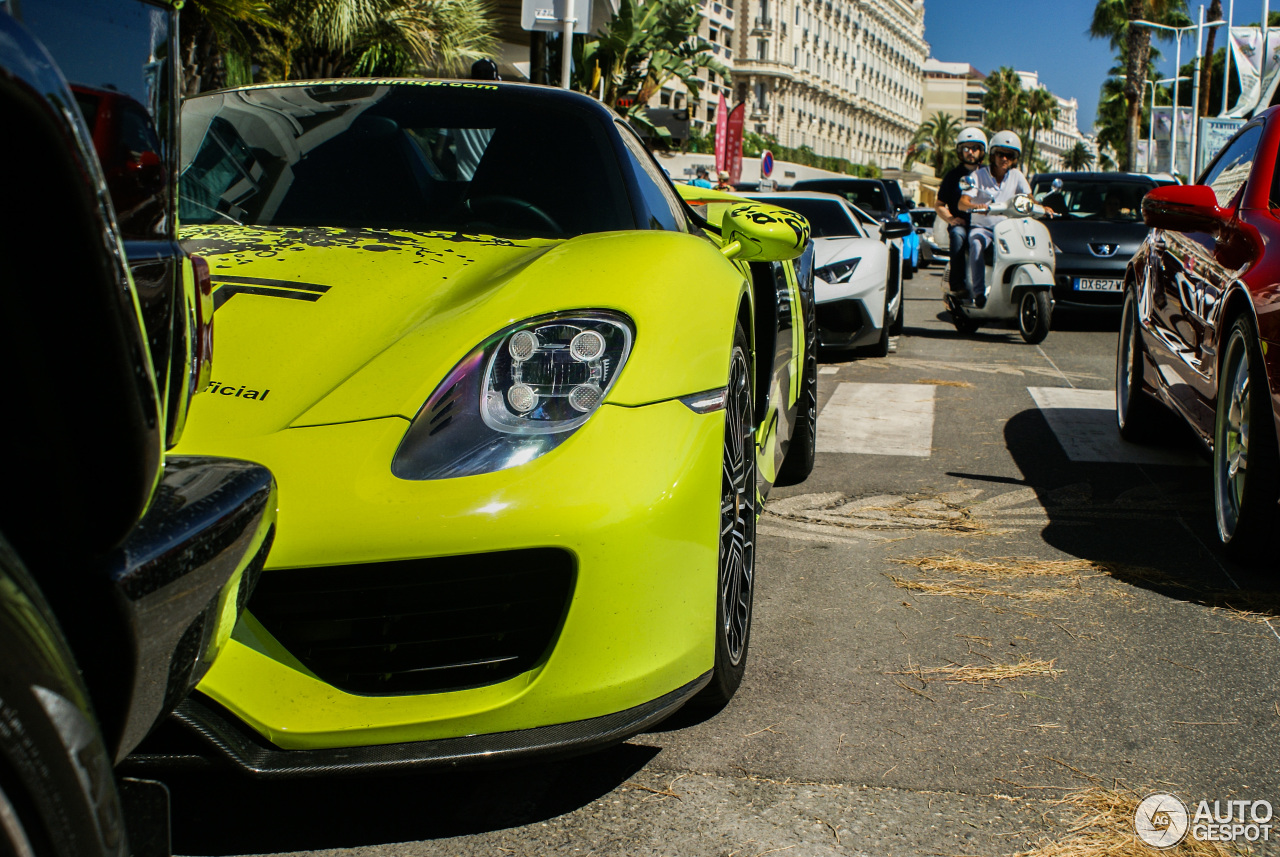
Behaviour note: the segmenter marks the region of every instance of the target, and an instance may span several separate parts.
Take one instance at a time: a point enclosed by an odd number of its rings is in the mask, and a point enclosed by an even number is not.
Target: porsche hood
[[[212,384],[208,394],[197,398],[207,428],[212,421],[223,434],[264,434],[288,427],[399,415],[411,418],[425,397],[421,389],[378,389],[377,379],[361,385],[359,396],[343,395],[351,380],[381,361],[396,360],[397,347],[409,340],[419,344],[412,350],[427,392],[451,367],[422,365],[423,355],[438,354],[444,361],[476,345],[476,337],[490,334],[458,320],[500,297],[513,277],[562,242],[539,239],[518,240],[461,234],[312,228],[261,228],[216,226],[183,229],[185,248],[208,261],[214,288],[215,351]],[[235,408],[219,407],[222,399],[234,399]]]

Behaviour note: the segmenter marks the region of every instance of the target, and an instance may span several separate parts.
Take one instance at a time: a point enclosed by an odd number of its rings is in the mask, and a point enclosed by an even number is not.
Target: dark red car
[[[1143,219],[1152,229],[1128,266],[1117,359],[1117,423],[1126,440],[1148,438],[1157,424],[1154,406],[1157,400],[1185,419],[1211,451],[1217,526],[1229,554],[1238,559],[1260,559],[1275,538],[1280,517],[1280,221],[1280,169],[1276,169],[1280,139],[1280,108],[1270,108],[1242,127],[1193,185],[1161,187],[1148,193],[1143,202]]]

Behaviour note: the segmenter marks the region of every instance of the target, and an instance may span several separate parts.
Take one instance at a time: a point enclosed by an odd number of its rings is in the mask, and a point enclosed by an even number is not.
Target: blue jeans
[[[948,226],[950,267],[949,272],[949,285],[953,291],[961,291],[965,289],[965,253],[968,242],[967,234],[968,230],[966,226]]]
[[[984,250],[993,244],[994,238],[992,230],[981,227],[971,227],[969,231],[969,276],[971,296],[975,299],[986,294]]]

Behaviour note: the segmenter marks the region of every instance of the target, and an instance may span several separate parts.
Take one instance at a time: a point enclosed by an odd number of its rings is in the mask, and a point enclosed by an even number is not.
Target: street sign
[[[767,179],[771,177],[774,166],[774,159],[771,151],[766,150],[761,153],[761,161],[760,172],[762,178]]]
[[[565,20],[575,18],[573,33],[591,33],[592,2],[586,0],[543,0],[522,0],[522,12],[521,25],[524,30],[533,31],[563,32]]]

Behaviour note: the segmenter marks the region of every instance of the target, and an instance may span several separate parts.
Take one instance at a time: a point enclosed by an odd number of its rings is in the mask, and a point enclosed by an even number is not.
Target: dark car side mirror
[[[1210,231],[1230,219],[1230,211],[1219,207],[1216,194],[1211,187],[1200,185],[1170,185],[1152,190],[1142,200],[1143,221],[1150,227],[1183,232],[1193,232]]]
[[[880,227],[880,231],[882,240],[891,240],[905,237],[913,233],[914,229],[913,225],[902,221],[895,220],[882,223]]]

